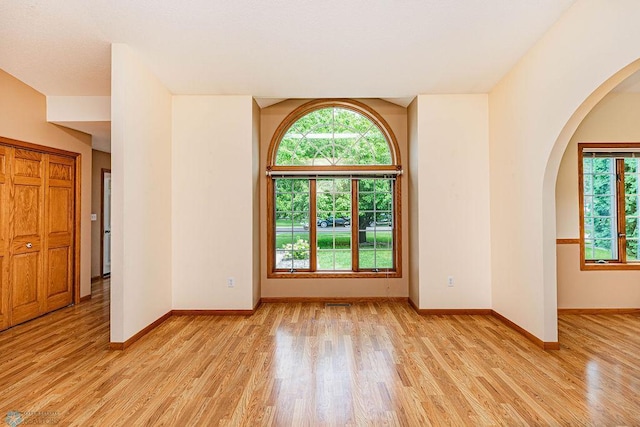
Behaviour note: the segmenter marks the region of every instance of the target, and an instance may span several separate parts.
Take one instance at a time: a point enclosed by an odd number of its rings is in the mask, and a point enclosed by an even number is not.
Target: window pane
[[[627,244],[626,248],[627,254],[627,261],[630,262],[637,261],[639,260],[638,247],[638,239],[627,239]]]
[[[588,260],[593,260],[595,259],[594,250],[594,241],[590,239],[585,239],[585,259]]]
[[[376,244],[375,245],[376,248],[380,248],[391,249],[393,246],[393,236],[391,230],[385,231],[377,230],[374,231]]]
[[[640,170],[639,159],[633,158],[624,159],[625,179],[625,215],[626,227],[625,231],[626,235],[626,261],[631,262],[635,262],[639,260],[638,247],[638,242],[640,238],[640,233],[638,229],[638,223],[640,219],[639,204],[639,195],[638,182]]]
[[[393,250],[394,225],[393,220],[393,179],[367,179],[359,181],[359,212],[358,231],[359,265],[361,270],[374,269],[394,269]]]
[[[632,196],[626,196],[625,199],[625,214],[628,216],[638,216],[638,197],[634,195]]]
[[[615,190],[616,186],[615,159],[611,158],[583,158],[583,180],[584,218],[585,260],[614,260],[618,258],[617,249],[617,241],[618,237],[616,211],[616,197]]]
[[[275,268],[292,270],[309,269],[310,248],[309,221],[309,179],[295,179],[283,178],[275,180],[275,221],[274,246],[276,250],[275,255]]]
[[[350,270],[352,269],[351,258],[351,249],[347,250],[318,250],[318,270],[324,270],[339,271]]]
[[[615,198],[611,196],[595,196],[592,198],[593,206],[593,215],[597,217],[611,217],[615,208]]]
[[[292,201],[293,197],[292,193],[276,193],[275,197],[276,201],[275,206],[277,212],[292,212]]]
[[[584,194],[593,194],[593,176],[591,175],[586,175],[586,173],[583,177],[584,189]]]
[[[596,239],[594,242],[593,255],[592,259],[599,260],[611,260],[617,258],[615,254],[617,252],[616,247],[611,239]]]
[[[376,268],[384,269],[388,269],[393,267],[393,259],[391,250],[378,250],[376,253]]]
[[[385,137],[376,125],[364,115],[349,109],[338,107],[328,107],[313,111],[300,118],[288,129],[280,143],[276,156],[276,165],[388,165],[392,162],[390,147]]]
[[[316,183],[317,193],[316,197],[317,213],[317,270],[352,270],[351,257],[351,180],[342,178],[330,179],[318,179]]]
[[[625,173],[636,173],[640,172],[640,168],[639,170],[638,165],[639,160],[636,158],[625,158],[624,161],[625,169]]]
[[[359,253],[359,265],[360,269],[375,269],[375,251],[370,249],[366,249],[361,246]]]
[[[276,192],[284,193],[288,193],[292,191],[292,181],[294,180],[286,179],[279,179],[275,181],[275,184]]]

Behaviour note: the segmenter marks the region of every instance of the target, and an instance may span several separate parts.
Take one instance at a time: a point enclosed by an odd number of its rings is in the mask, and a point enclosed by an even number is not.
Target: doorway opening
[[[110,277],[111,249],[111,220],[110,216],[111,210],[111,169],[102,169],[101,172],[102,177],[101,182],[101,258],[101,275],[104,279]]]

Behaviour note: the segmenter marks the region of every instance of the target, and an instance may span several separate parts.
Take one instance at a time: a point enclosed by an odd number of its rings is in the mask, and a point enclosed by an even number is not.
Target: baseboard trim
[[[544,342],[535,336],[494,310],[490,309],[419,309],[417,305],[410,299],[408,299],[410,306],[420,315],[487,315],[492,316],[499,320],[506,326],[522,335],[544,350],[559,350],[560,346],[559,342]]]
[[[421,315],[491,315],[493,310],[489,309],[417,309],[417,313]]]
[[[197,310],[172,310],[171,314],[175,316],[217,316],[236,315],[249,316],[254,314],[255,309],[243,310],[219,310],[199,309]]]
[[[172,311],[168,312],[149,325],[140,331],[124,342],[110,342],[110,349],[115,350],[124,350],[129,347],[134,343],[150,332],[172,316]]]
[[[80,298],[80,303],[91,300],[92,296],[91,294],[84,296]]]
[[[401,302],[405,303],[409,300],[408,297],[261,297],[261,303],[356,303],[379,302]]]
[[[558,314],[603,314],[607,315],[616,314],[640,314],[640,308],[558,308]]]
[[[102,278],[101,276],[93,276],[95,277],[91,277],[91,283],[95,283],[103,279]]]
[[[519,333],[525,337],[544,350],[559,350],[560,346],[559,342],[547,342],[543,341],[523,328],[513,322],[504,316],[492,309],[492,316],[498,319],[504,324],[515,331]]]

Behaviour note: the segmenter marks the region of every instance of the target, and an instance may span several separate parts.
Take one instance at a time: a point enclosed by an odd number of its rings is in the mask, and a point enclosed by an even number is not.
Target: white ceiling
[[[0,67],[46,95],[110,95],[110,42],[128,43],[174,94],[247,94],[260,98],[263,104],[286,98],[331,97],[382,97],[404,104],[418,93],[465,93],[488,92],[575,0],[226,0],[18,0],[0,1]]]

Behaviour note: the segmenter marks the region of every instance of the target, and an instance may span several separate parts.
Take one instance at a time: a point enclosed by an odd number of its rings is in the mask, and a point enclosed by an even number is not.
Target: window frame
[[[584,271],[593,270],[640,270],[640,261],[626,261],[626,230],[624,165],[624,159],[615,158],[615,173],[617,177],[615,185],[615,194],[616,228],[618,236],[617,243],[617,260],[612,260],[605,263],[599,263],[595,260],[586,260],[585,255],[586,251],[585,247],[584,200],[584,159],[585,149],[609,149],[611,153],[622,152],[629,149],[640,150],[640,143],[597,143],[578,143],[578,189],[579,197],[580,259],[580,269]]]
[[[274,133],[268,151],[266,172],[267,212],[267,278],[402,278],[402,226],[401,222],[402,212],[401,208],[402,192],[402,168],[400,162],[400,153],[396,138],[387,122],[375,111],[364,103],[348,99],[312,100],[300,106],[286,116]],[[310,180],[309,237],[311,245],[310,268],[316,267],[315,262],[317,240],[316,225],[317,218],[315,190],[316,180],[324,177],[349,178],[351,182],[351,212],[352,270],[296,271],[288,271],[275,268],[275,179],[288,175],[292,178],[307,174]],[[348,109],[364,116],[377,126],[387,141],[391,155],[391,165],[375,165],[329,166],[325,165],[313,166],[276,166],[276,157],[280,142],[290,127],[299,119],[316,110],[332,107]],[[392,254],[394,262],[394,269],[364,270],[358,269],[358,225],[357,213],[358,209],[358,178],[381,177],[386,173],[395,175],[393,187],[393,212],[392,216],[393,232],[393,243]],[[347,171],[352,171],[351,175],[339,175]]]

